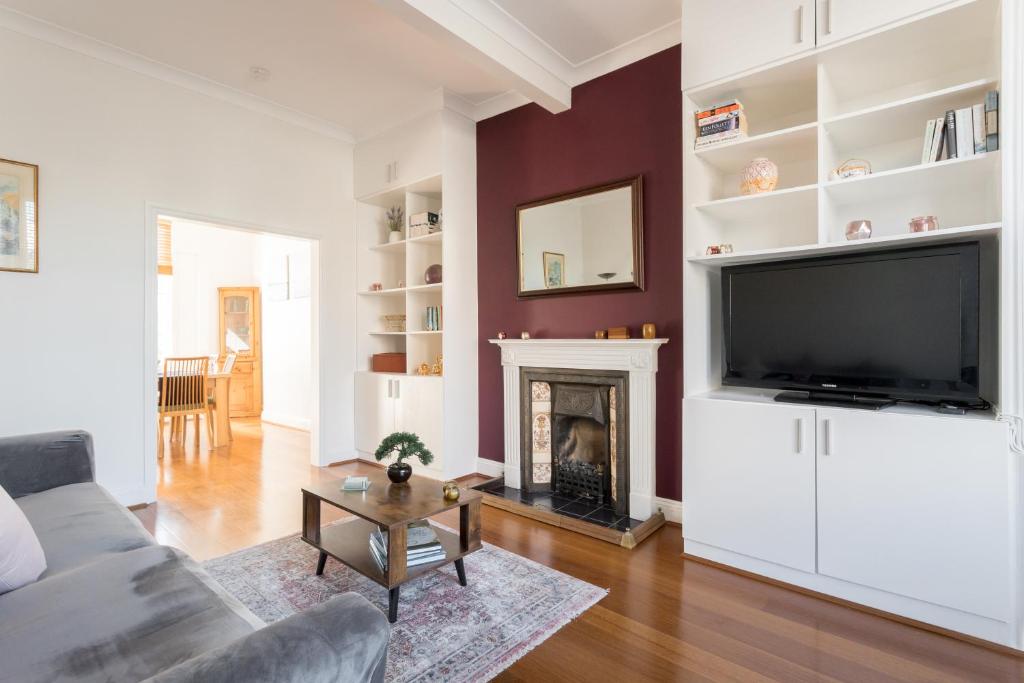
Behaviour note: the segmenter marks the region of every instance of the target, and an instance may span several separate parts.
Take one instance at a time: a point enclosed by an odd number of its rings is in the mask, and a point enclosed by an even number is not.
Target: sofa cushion
[[[0,594],[16,589],[35,581],[46,568],[46,560],[43,550],[33,529],[25,515],[7,492],[0,486]]]
[[[261,622],[206,575],[197,565],[177,550],[160,546],[152,546],[112,555],[44,579],[0,597],[0,681],[139,681],[209,650],[225,645],[263,626]]]
[[[68,485],[24,496],[15,500],[33,527],[45,553],[48,567],[43,578],[69,570],[109,553],[124,552],[156,543],[137,519],[97,484],[89,482]]]

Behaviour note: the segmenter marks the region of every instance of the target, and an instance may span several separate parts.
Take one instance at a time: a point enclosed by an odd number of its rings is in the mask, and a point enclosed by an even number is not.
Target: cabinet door
[[[394,387],[397,379],[384,375],[367,372],[356,372],[355,377],[355,444],[358,451],[373,454],[385,436],[395,431],[395,410]]]
[[[229,397],[229,413],[231,417],[245,417],[254,415],[255,399],[255,392],[254,363],[250,360],[238,360],[234,365],[231,374]]]
[[[952,0],[901,0],[897,2],[890,0],[817,0],[817,45],[823,45],[883,26],[891,22],[947,4]]]
[[[720,0],[684,0],[682,7],[682,87],[686,89],[747,70],[814,48],[814,0],[758,0],[758,2],[724,3]]]
[[[1006,425],[994,421],[862,412],[852,410],[818,409],[818,560],[819,573],[851,582],[996,619],[1009,618],[1009,458]]]
[[[396,429],[417,434],[426,447],[431,450],[435,458],[431,467],[441,470],[442,440],[442,381],[435,377],[404,377],[397,380],[395,407],[395,419]]]
[[[393,180],[396,185],[407,185],[441,173],[441,122],[438,115],[430,115],[417,120],[391,133],[393,149],[392,170]]]
[[[395,149],[392,138],[383,136],[358,143],[353,151],[353,173],[354,193],[357,198],[372,194],[387,189],[393,180],[391,166],[395,159]]]
[[[800,407],[703,399],[684,400],[683,499],[685,507],[684,538],[808,572],[815,571],[815,511],[814,410]]]

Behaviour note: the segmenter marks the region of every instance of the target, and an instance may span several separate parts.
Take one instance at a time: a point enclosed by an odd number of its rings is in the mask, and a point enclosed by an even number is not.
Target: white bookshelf
[[[436,456],[430,468],[413,463],[417,473],[438,478],[453,478],[476,471],[478,433],[475,424],[468,424],[464,416],[476,410],[477,374],[475,125],[445,108],[356,146],[356,186],[368,190],[355,199],[356,228],[357,370],[355,381],[356,447],[362,457],[369,458],[382,437],[396,430],[417,433]],[[409,216],[426,211],[442,214],[441,231],[410,238]],[[405,353],[407,362],[400,373],[373,373],[370,358],[378,353]],[[390,242],[385,213],[392,206],[401,206],[405,220],[400,241]],[[426,308],[435,306],[442,311],[441,330],[426,329]],[[403,332],[386,331],[385,315],[406,315],[406,326]],[[434,263],[442,266],[442,283],[425,283],[425,270]],[[443,358],[443,375],[418,375],[420,364],[431,366]],[[381,283],[382,290],[370,290],[372,283]]]

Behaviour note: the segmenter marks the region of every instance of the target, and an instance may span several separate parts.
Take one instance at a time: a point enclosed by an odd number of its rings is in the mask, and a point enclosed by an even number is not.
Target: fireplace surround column
[[[501,348],[504,383],[504,476],[506,487],[521,488],[521,465],[524,446],[521,442],[520,368],[547,368],[626,371],[629,375],[629,417],[628,421],[629,467],[629,514],[633,519],[646,520],[655,512],[655,452],[656,418],[655,383],[658,349],[667,339],[596,340],[588,339],[547,339],[513,340],[489,340]]]

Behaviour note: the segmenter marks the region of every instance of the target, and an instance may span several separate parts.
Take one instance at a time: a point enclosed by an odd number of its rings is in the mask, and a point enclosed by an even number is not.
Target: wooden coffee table
[[[303,520],[302,539],[320,551],[316,574],[321,575],[329,555],[389,590],[389,622],[396,622],[400,585],[449,562],[454,562],[461,586],[467,585],[463,557],[482,548],[480,510],[482,494],[462,487],[459,501],[449,502],[443,498],[440,481],[414,475],[406,484],[392,484],[383,471],[369,475],[371,486],[366,492],[342,491],[342,480],[315,484],[303,488]],[[446,555],[444,560],[408,568],[406,554],[407,524],[459,507],[460,525],[458,534],[433,526]],[[370,533],[377,528],[388,531],[388,567],[383,571],[375,561],[369,548]],[[357,519],[344,523],[321,526],[321,501],[355,515]]]

